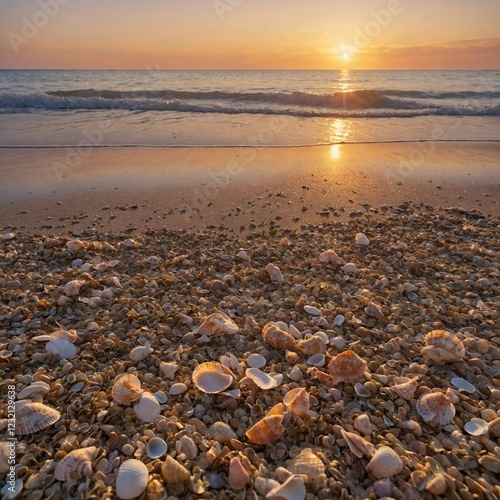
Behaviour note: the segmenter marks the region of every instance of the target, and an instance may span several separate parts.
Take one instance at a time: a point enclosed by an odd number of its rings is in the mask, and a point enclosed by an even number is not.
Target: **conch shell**
[[[206,317],[201,325],[198,330],[198,333],[201,335],[220,336],[226,334],[235,334],[239,328],[237,324],[228,316],[222,312],[217,312]]]
[[[362,378],[367,366],[366,362],[351,350],[348,350],[332,358],[328,366],[329,371],[332,376],[333,383],[345,382],[349,383],[353,383]]]
[[[427,357],[440,364],[462,360],[465,353],[465,349],[463,344],[455,335],[443,330],[433,330],[425,336],[425,346],[422,350],[422,355]]]
[[[63,458],[57,465],[55,471],[55,476],[57,480],[62,481],[80,479],[91,474],[92,472],[92,461],[96,450],[95,446],[78,449],[72,451]]]
[[[289,333],[281,329],[277,324],[273,322],[269,322],[263,327],[262,332],[262,336],[264,341],[270,345],[276,348],[281,349],[285,349],[292,350],[295,346],[295,340],[293,336]]]
[[[144,391],[141,388],[141,384],[139,380],[135,375],[129,374],[125,374],[116,380],[112,388],[112,397],[115,402],[122,405],[129,405],[138,400]]]
[[[278,404],[273,407],[266,416],[251,427],[246,433],[247,438],[252,442],[256,444],[265,445],[273,442],[279,439],[286,429],[283,425],[284,413],[284,404]]]
[[[307,416],[310,406],[310,399],[309,394],[305,388],[299,387],[288,391],[284,398],[283,402],[294,414],[298,416],[303,417]]]
[[[444,394],[440,392],[433,392],[422,395],[417,402],[416,409],[420,416],[426,421],[430,421],[434,420],[441,425],[446,425],[452,421],[455,415],[456,410],[450,399]]]

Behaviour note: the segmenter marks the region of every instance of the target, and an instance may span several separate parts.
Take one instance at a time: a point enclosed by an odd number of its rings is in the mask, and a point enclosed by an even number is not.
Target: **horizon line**
[[[4,68],[0,67],[0,71],[347,71],[435,71],[500,71],[500,68],[466,69],[438,69],[434,68],[394,69],[367,69],[359,68],[355,69],[345,68],[302,68],[298,69],[282,68]]]

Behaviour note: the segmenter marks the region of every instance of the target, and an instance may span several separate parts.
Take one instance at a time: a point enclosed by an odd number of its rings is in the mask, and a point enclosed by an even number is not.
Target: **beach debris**
[[[333,358],[328,365],[328,369],[332,377],[332,381],[336,384],[340,382],[354,383],[363,377],[367,367],[367,363],[355,353],[351,350],[347,350]]]
[[[422,350],[423,355],[440,364],[443,364],[460,360],[464,357],[465,351],[464,345],[462,343],[455,335],[443,330],[433,330],[425,336],[425,346]]]
[[[51,426],[59,420],[62,414],[57,410],[42,403],[35,402],[17,401],[15,405],[16,407],[16,419],[15,423],[16,427],[16,434],[23,435],[32,434]]]
[[[430,422],[433,420],[442,425],[446,425],[452,421],[455,415],[455,408],[451,400],[443,392],[433,392],[422,395],[417,402],[416,408],[418,413],[425,421]]]
[[[118,378],[113,385],[111,394],[114,401],[122,405],[130,405],[141,398],[143,391],[141,388],[141,384],[138,378],[132,374],[125,374]]]
[[[211,362],[206,362],[197,366],[193,372],[192,379],[195,386],[200,390],[206,393],[212,394],[219,393],[227,389],[231,385],[235,378],[231,370],[219,363]]]
[[[256,444],[265,445],[277,441],[285,431],[285,427],[282,425],[284,417],[284,404],[277,404],[269,411],[267,415],[247,430],[246,437],[252,442]]]
[[[162,457],[166,453],[168,449],[167,444],[165,440],[159,437],[155,436],[150,439],[146,447],[146,452],[149,458],[154,459]]]
[[[283,276],[281,271],[279,267],[271,263],[266,266],[266,270],[272,282],[276,284],[281,284],[283,281]]]
[[[55,471],[55,478],[60,481],[64,481],[81,479],[92,474],[92,462],[97,449],[94,445],[90,447],[84,448],[74,450],[67,454],[57,465]]]
[[[219,336],[227,334],[235,334],[239,328],[237,324],[228,316],[224,313],[219,311],[219,312],[212,314],[205,318],[198,330],[198,334],[202,335]]]
[[[391,448],[387,446],[382,446],[375,451],[375,453],[366,467],[366,470],[377,479],[382,479],[393,476],[402,471],[404,466],[402,461],[398,454]]]
[[[264,341],[268,344],[276,348],[281,349],[294,349],[296,341],[292,335],[286,331],[281,329],[277,324],[273,322],[269,322],[263,327],[262,332],[262,336]]]
[[[116,478],[116,495],[123,500],[136,498],[141,495],[146,489],[148,482],[149,474],[147,466],[142,462],[136,459],[129,459],[122,463],[118,470]]]

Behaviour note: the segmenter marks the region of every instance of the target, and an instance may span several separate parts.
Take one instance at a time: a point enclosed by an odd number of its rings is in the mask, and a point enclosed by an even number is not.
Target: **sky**
[[[500,69],[500,0],[35,0],[0,0],[0,68],[15,69],[329,69]]]

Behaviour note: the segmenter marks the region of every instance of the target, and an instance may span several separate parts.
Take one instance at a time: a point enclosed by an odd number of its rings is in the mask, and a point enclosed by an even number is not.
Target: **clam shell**
[[[122,405],[129,405],[140,399],[141,396],[144,391],[141,388],[141,384],[139,380],[135,375],[129,374],[125,374],[116,380],[112,388],[112,397],[115,402]]]
[[[353,383],[362,378],[367,366],[366,362],[351,350],[348,350],[331,359],[328,367],[329,371],[332,376],[333,383],[345,382],[349,383]]]
[[[299,387],[288,391],[284,398],[283,403],[296,415],[302,417],[307,416],[310,408],[310,399],[309,394],[305,388]]]
[[[258,387],[264,390],[268,390],[278,386],[282,381],[284,375],[278,374],[271,374],[276,376],[274,377],[264,372],[257,368],[248,368],[244,374],[251,379]]]
[[[162,467],[161,472],[164,481],[168,484],[177,484],[186,483],[190,481],[191,476],[188,470],[181,464],[176,460],[169,455],[167,455],[166,459]]]
[[[429,477],[425,484],[425,489],[434,494],[435,495],[443,495],[447,488],[447,484],[445,476],[441,473],[437,473]]]
[[[500,437],[500,417],[497,418],[493,420],[488,423],[490,431],[495,435],[495,436]]]
[[[21,435],[31,434],[44,429],[54,424],[59,420],[61,415],[60,412],[53,408],[40,403],[26,402],[16,402],[16,434]]]
[[[299,476],[291,475],[283,484],[276,487],[267,493],[265,498],[268,500],[304,500],[306,493],[306,489],[303,478]]]
[[[77,295],[80,293],[80,289],[83,284],[85,284],[85,281],[81,280],[72,280],[64,285],[63,289],[64,295],[68,296],[68,297]]]
[[[332,264],[341,265],[345,264],[345,261],[337,255],[337,254],[332,248],[321,253],[319,257],[319,261],[326,264]]]
[[[409,379],[402,377],[396,377],[395,380],[396,384],[388,389],[394,393],[398,396],[406,400],[410,400],[413,396],[418,386],[417,378]]]
[[[133,349],[132,350],[129,355],[132,361],[137,362],[144,360],[147,356],[153,352],[153,350],[148,342],[143,346],[138,346]]]
[[[54,339],[59,338],[66,340],[72,343],[76,341],[78,336],[76,330],[56,330],[50,334],[50,340]]]
[[[76,346],[67,340],[60,338],[56,338],[49,341],[46,345],[46,350],[50,353],[59,355],[63,359],[69,359],[73,358],[76,354],[77,350]]]
[[[92,462],[96,449],[95,445],[90,447],[74,450],[67,454],[57,465],[55,471],[55,478],[60,481],[80,479],[91,474],[92,472]]]
[[[416,409],[420,416],[426,421],[431,421],[435,419],[440,425],[446,425],[452,421],[455,415],[455,408],[451,401],[445,394],[438,392],[423,394],[417,402]]]
[[[236,490],[244,488],[250,481],[250,474],[243,464],[241,458],[238,456],[232,458],[229,465],[228,480],[229,484],[231,488]]]
[[[310,366],[320,367],[324,366],[326,362],[326,358],[324,354],[315,354],[311,356],[307,359],[307,364],[312,365]]]
[[[457,377],[453,377],[450,382],[461,391],[472,393],[476,390],[474,386],[469,382],[466,380],[462,378]]]
[[[146,452],[149,458],[154,459],[159,458],[167,452],[168,448],[167,444],[164,439],[158,437],[154,437],[149,440],[146,448]]]
[[[116,495],[121,499],[132,499],[141,495],[146,489],[148,481],[149,475],[148,469],[144,463],[135,459],[129,459],[122,463],[118,470],[116,481]]]
[[[363,458],[363,455],[369,457],[373,456],[375,449],[373,445],[362,437],[357,434],[345,431],[343,428],[341,431],[342,437],[343,437],[352,453],[359,458]]]
[[[295,348],[295,340],[293,336],[289,333],[283,330],[275,323],[269,322],[263,327],[262,332],[262,336],[264,341],[268,344],[276,348],[281,349],[287,349],[289,350]]]
[[[161,411],[160,404],[153,394],[147,392],[143,392],[141,397],[138,403],[133,406],[135,412],[142,421],[147,422],[152,422],[160,415]]]
[[[464,430],[469,434],[475,436],[481,436],[487,434],[489,430],[489,425],[485,420],[478,418],[473,418],[464,425]]]
[[[66,248],[72,253],[76,253],[80,250],[86,248],[86,242],[80,241],[82,240],[74,239],[76,240],[71,240],[66,242]]]
[[[398,474],[402,470],[404,466],[402,461],[397,453],[389,447],[383,446],[377,450],[366,467],[366,470],[377,479],[383,479]]]
[[[251,427],[246,433],[246,436],[252,443],[264,445],[274,442],[279,439],[286,429],[282,424],[284,418],[283,405],[279,404],[272,408],[266,416]]]
[[[355,419],[353,423],[353,427],[362,434],[365,435],[369,435],[372,433],[373,429],[369,416],[365,414],[361,414],[363,415],[360,415]]]
[[[46,394],[50,391],[50,385],[42,381],[36,381],[24,389],[17,395],[18,399],[23,400],[21,399],[31,398],[35,396],[42,396]]]
[[[246,361],[248,366],[251,368],[261,368],[266,365],[266,360],[263,355],[258,354],[254,353],[249,356],[248,357]]]
[[[226,334],[235,334],[239,329],[238,325],[228,316],[222,312],[217,312],[206,317],[203,322],[200,326],[198,330],[198,334],[202,335],[219,336]]]
[[[325,473],[325,467],[321,459],[314,454],[311,449],[308,448],[301,451],[292,461],[288,467],[288,469],[292,474],[304,476],[305,483],[307,483]]]
[[[221,364],[213,362],[206,362],[197,366],[193,372],[192,379],[195,386],[202,391],[210,394],[222,392],[230,386],[234,379],[234,376],[230,370]]]
[[[365,234],[363,233],[357,233],[355,236],[355,243],[356,245],[365,246],[369,245],[369,240]]]
[[[314,335],[309,338],[296,343],[296,347],[303,352],[306,356],[311,356],[315,354],[324,354],[326,351],[326,345],[322,337]]]
[[[283,280],[283,276],[280,269],[276,266],[270,263],[266,266],[266,270],[272,282],[277,284],[281,284]]]
[[[207,432],[207,437],[216,441],[220,443],[225,443],[233,439],[237,439],[237,436],[230,426],[224,422],[218,421],[211,425]]]
[[[443,330],[433,330],[425,336],[425,346],[422,350],[422,355],[440,364],[462,360],[465,354],[465,349],[463,344],[455,335]]]

